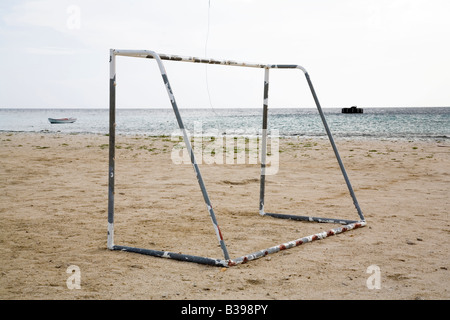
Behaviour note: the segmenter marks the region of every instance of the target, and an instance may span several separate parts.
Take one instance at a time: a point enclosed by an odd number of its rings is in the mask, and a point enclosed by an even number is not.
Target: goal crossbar
[[[365,226],[366,222],[349,179],[321,107],[309,75],[305,68],[299,65],[275,64],[263,64],[240,62],[229,60],[220,60],[163,54],[148,50],[124,50],[110,49],[110,74],[109,145],[108,198],[108,230],[107,247],[111,250],[118,250],[139,253],[159,257],[210,265],[228,267],[247,262],[267,255],[330,236]],[[219,243],[223,253],[223,259],[217,259],[164,251],[131,247],[114,244],[114,206],[115,184],[115,148],[116,108],[116,56],[138,57],[156,60],[174,112],[179,128],[182,132],[184,142],[192,164],[210,217]],[[261,165],[259,212],[261,216],[269,216],[276,218],[304,221],[342,224],[343,226],[297,239],[240,257],[231,260],[224,240],[198,165],[187,133],[185,128],[162,60],[244,67],[259,68],[264,69],[264,88],[263,111]],[[292,215],[264,212],[264,206],[267,144],[268,102],[269,79],[269,69],[299,69],[304,73],[315,103],[338,163],[360,220],[353,220]]]

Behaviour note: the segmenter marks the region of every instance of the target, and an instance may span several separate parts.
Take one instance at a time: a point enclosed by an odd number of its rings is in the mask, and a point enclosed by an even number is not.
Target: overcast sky
[[[17,1],[0,1],[0,107],[55,108],[108,108],[109,49],[147,49],[162,53],[277,64],[299,64],[308,70],[323,107],[395,107],[450,106],[450,1],[446,0],[192,0],[135,0],[129,1],[107,0],[63,0]],[[179,107],[262,107],[263,70],[187,63],[165,62],[167,70]],[[154,60],[117,57],[117,107],[171,107]],[[298,70],[270,70],[269,107],[314,107],[303,73]]]

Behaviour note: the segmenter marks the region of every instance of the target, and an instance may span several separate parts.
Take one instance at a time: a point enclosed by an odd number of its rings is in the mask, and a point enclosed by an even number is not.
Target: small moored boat
[[[71,123],[72,123],[76,121],[76,118],[48,118],[49,122],[52,124]]]

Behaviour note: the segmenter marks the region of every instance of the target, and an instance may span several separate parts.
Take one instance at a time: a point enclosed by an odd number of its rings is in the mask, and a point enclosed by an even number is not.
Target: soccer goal
[[[272,64],[260,64],[241,62],[162,54],[147,50],[124,50],[110,49],[110,80],[109,141],[108,216],[108,228],[107,247],[111,250],[118,250],[203,264],[228,267],[247,262],[277,252],[354,229],[365,226],[366,222],[349,179],[321,107],[308,73],[303,67],[298,65]],[[122,56],[152,59],[156,60],[176,118],[178,126],[182,133],[184,142],[191,162],[218,241],[223,254],[223,258],[212,258],[152,249],[146,249],[114,244],[114,206],[115,184],[115,161],[116,93],[116,56]],[[262,137],[260,189],[259,214],[276,218],[324,223],[335,223],[341,226],[322,232],[303,237],[264,249],[236,258],[230,258],[226,244],[224,240],[203,179],[192,148],[190,140],[178,108],[164,65],[163,60],[241,67],[264,69],[264,97],[263,104]],[[266,166],[268,110],[269,69],[296,69],[301,71],[305,76],[327,135],[328,137],[359,218],[354,220],[334,218],[324,218],[291,214],[267,213],[264,209]]]

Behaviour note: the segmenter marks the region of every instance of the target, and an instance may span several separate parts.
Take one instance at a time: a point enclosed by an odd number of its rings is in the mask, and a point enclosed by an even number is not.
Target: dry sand
[[[214,267],[106,249],[107,229],[107,207],[108,137],[100,135],[73,135],[38,133],[0,133],[0,299],[20,299],[234,299],[450,299],[449,231],[450,145],[448,141],[365,141],[335,140],[367,221],[366,227],[310,243],[230,268]],[[170,158],[175,142],[163,137],[122,137],[117,138],[115,244],[219,258],[223,257],[191,165],[175,165]],[[258,211],[260,166],[247,164],[202,164],[201,170],[225,240],[232,258],[332,228],[336,225],[289,221],[259,216]],[[358,217],[331,149],[327,140],[281,139],[279,174],[267,177],[266,194],[266,211],[271,212],[353,219]],[[81,278],[80,289],[67,289],[68,266],[79,266]],[[381,289],[367,287],[369,266],[379,266]]]

